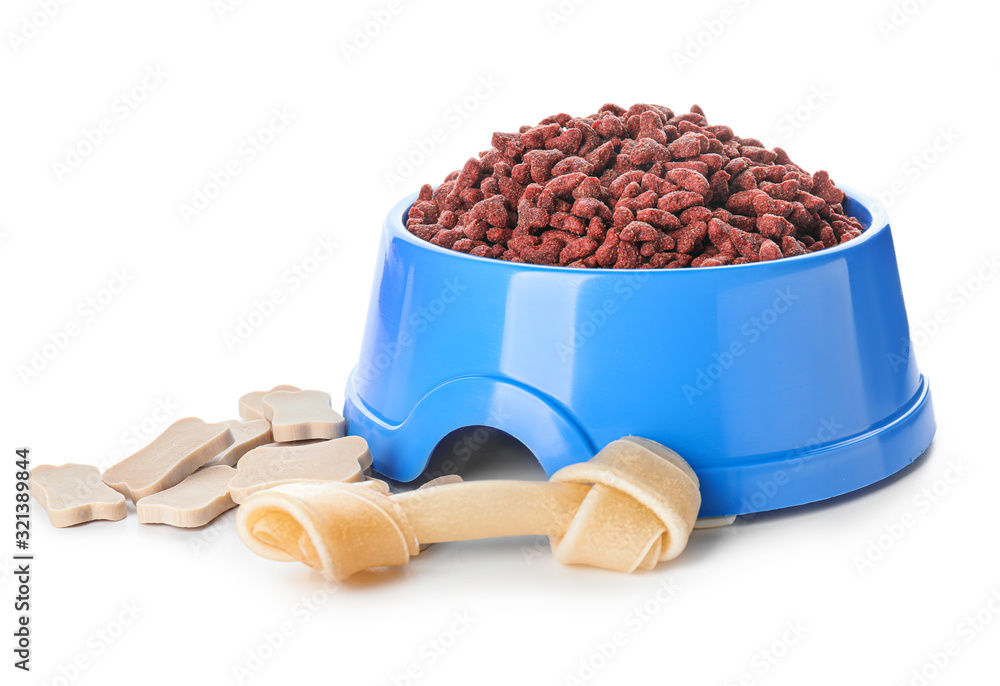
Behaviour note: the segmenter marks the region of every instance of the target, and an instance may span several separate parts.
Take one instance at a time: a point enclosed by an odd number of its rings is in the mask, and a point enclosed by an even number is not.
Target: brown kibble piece
[[[179,483],[234,442],[232,431],[225,423],[209,424],[198,418],[187,418],[176,421],[147,446],[108,469],[103,475],[104,482],[134,502],[141,498],[171,487]]]
[[[762,243],[759,252],[759,257],[760,261],[768,261],[778,259],[782,257],[782,252],[778,245],[769,239],[765,239]]]
[[[31,470],[29,480],[30,494],[46,511],[53,526],[61,528],[96,520],[118,521],[126,516],[126,501],[123,495],[105,484],[97,467],[90,465],[70,463],[59,466],[41,465]]]
[[[237,471],[231,467],[224,465],[216,465],[199,470],[177,485],[149,496],[140,499],[136,505],[140,523],[147,524],[159,523],[184,528],[191,528],[203,526],[228,510],[236,506],[229,494],[228,484]]]
[[[793,234],[795,230],[794,225],[782,217],[769,214],[764,214],[757,219],[756,226],[760,234],[772,239],[780,239]]]

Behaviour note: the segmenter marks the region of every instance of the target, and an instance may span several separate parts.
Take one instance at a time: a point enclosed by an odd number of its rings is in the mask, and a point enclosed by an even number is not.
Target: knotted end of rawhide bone
[[[418,541],[402,510],[388,495],[380,481],[357,483],[299,483],[280,486],[254,494],[239,509],[237,523],[239,534],[251,550],[266,558],[285,561],[298,560],[320,571],[329,579],[339,580],[370,567],[405,564],[420,551]]]

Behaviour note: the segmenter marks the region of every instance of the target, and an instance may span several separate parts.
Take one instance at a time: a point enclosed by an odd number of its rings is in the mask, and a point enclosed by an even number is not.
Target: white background
[[[490,135],[561,111],[587,115],[604,103],[658,102],[681,112],[697,101],[715,122],[783,146],[798,163],[887,201],[918,359],[933,388],[939,429],[931,452],[903,475],[856,495],[696,533],[683,556],[651,573],[631,575],[557,565],[542,538],[437,545],[400,570],[363,575],[335,590],[304,566],[266,561],[249,553],[235,535],[232,512],[204,531],[138,525],[135,517],[56,531],[34,507],[33,670],[29,676],[11,667],[14,583],[6,560],[0,583],[3,684],[345,683],[350,684],[583,683],[910,684],[923,667],[936,685],[994,683],[1000,668],[1000,599],[1000,555],[996,542],[996,342],[1000,279],[986,265],[1000,250],[996,207],[997,5],[971,2],[628,2],[404,2],[367,44],[356,36],[389,3],[245,2],[221,14],[212,0],[159,4],[101,1],[60,5],[50,19],[40,13],[44,2],[9,0],[2,9],[0,59],[0,277],[3,281],[2,550],[12,551],[13,448],[30,445],[34,464],[76,462],[109,465],[181,417],[233,418],[239,395],[285,382],[340,394],[358,352],[382,218],[394,202],[489,146]],[[542,475],[529,456],[490,446],[470,474]],[[242,171],[190,222],[179,210],[233,159]],[[285,299],[241,345],[227,346],[225,339],[276,288]],[[37,375],[24,379],[17,369],[73,324],[80,328]],[[270,123],[277,107],[293,118],[252,161],[239,148]],[[106,117],[110,132],[68,171],[56,169]],[[129,281],[98,314],[88,309],[118,269]],[[397,168],[437,128],[444,138],[413,170]],[[953,641],[957,648],[937,672],[926,663]],[[609,659],[599,649],[618,631],[625,641]],[[308,258],[328,238],[339,246],[314,264]],[[909,514],[915,522],[894,539],[884,534]],[[971,632],[965,618],[977,614],[991,622]],[[290,269],[316,268],[297,286]],[[861,570],[858,556],[880,556]]]

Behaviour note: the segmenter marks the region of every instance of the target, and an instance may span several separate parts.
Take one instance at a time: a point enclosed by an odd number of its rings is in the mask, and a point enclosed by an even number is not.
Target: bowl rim
[[[714,272],[718,270],[749,269],[772,269],[793,268],[797,265],[805,266],[803,261],[810,260],[814,262],[835,260],[841,253],[858,248],[878,234],[889,229],[889,219],[885,207],[875,198],[847,186],[837,184],[847,197],[861,205],[871,216],[870,222],[863,230],[861,235],[845,243],[808,254],[767,261],[734,265],[720,265],[704,268],[692,268],[670,269],[663,268],[641,269],[580,268],[567,266],[509,262],[498,258],[476,256],[442,247],[415,236],[406,227],[402,217],[416,201],[419,192],[410,194],[394,205],[386,219],[385,228],[390,238],[402,240],[426,250],[457,259],[474,260],[500,268],[509,268],[589,274],[671,273],[684,274]]]

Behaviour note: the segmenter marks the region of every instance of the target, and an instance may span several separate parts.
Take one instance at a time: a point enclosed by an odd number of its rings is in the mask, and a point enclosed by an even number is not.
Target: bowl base
[[[871,485],[906,467],[928,449],[936,428],[929,385],[921,375],[916,395],[898,412],[863,433],[797,450],[749,457],[729,458],[713,455],[683,454],[701,481],[702,501],[700,518],[722,518],[786,508],[831,498]],[[448,382],[425,396],[402,423],[393,424],[379,417],[355,392],[352,380],[348,384],[344,411],[350,435],[361,435],[370,445],[376,471],[396,481],[407,482],[417,478],[426,467],[434,449],[445,436],[459,429],[484,425],[504,432],[526,445],[549,476],[565,465],[589,460],[600,447],[564,408],[526,387],[508,381],[487,377],[469,377]],[[670,435],[648,437],[670,446]]]

